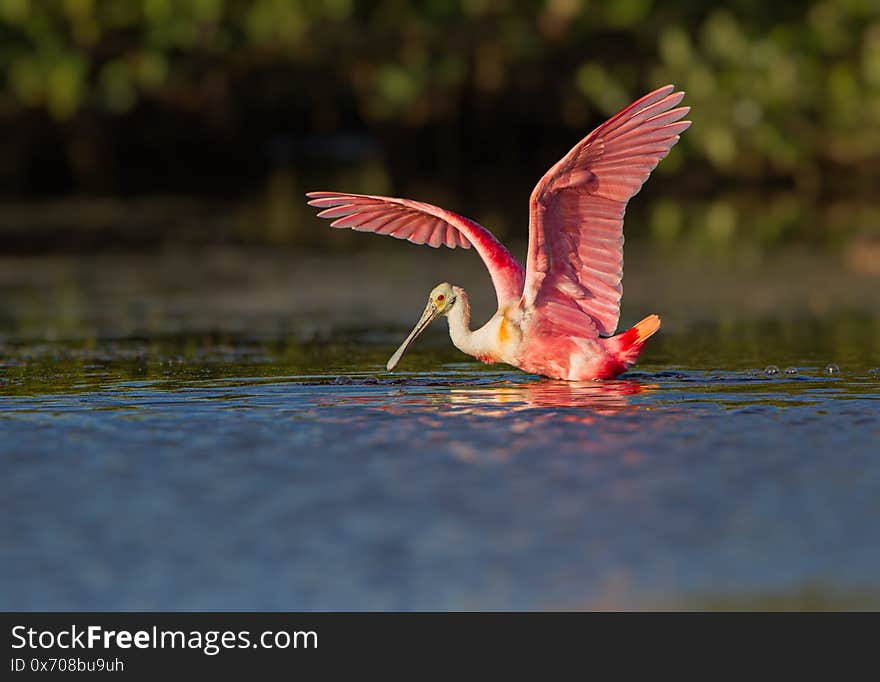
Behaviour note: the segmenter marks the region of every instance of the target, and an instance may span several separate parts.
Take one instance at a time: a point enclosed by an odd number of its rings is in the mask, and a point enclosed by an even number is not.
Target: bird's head
[[[448,315],[453,308],[463,292],[460,288],[445,282],[436,286],[430,293],[427,304],[418,322],[405,340],[389,360],[386,366],[389,372],[394,370],[413,341],[429,326],[431,322],[439,317]]]
[[[443,315],[447,315],[457,301],[457,288],[446,282],[437,285],[431,292],[426,310],[433,308],[438,312],[436,316]]]

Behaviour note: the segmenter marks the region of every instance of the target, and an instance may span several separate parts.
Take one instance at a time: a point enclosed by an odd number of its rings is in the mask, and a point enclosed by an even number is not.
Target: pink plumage
[[[521,295],[524,274],[522,267],[490,232],[476,222],[450,211],[425,203],[399,198],[331,192],[309,192],[309,205],[325,209],[317,215],[324,218],[336,218],[330,226],[388,235],[418,244],[427,244],[435,248],[440,246],[469,248],[473,245],[489,270],[500,303]]]
[[[331,226],[385,234],[434,247],[475,248],[489,269],[498,300],[498,312],[481,329],[470,331],[468,298],[462,289],[444,284],[435,289],[420,323],[389,363],[389,369],[397,363],[408,345],[435,316],[447,315],[454,344],[462,350],[487,362],[506,362],[530,372],[568,380],[612,378],[634,363],[647,338],[659,328],[659,317],[650,316],[623,334],[613,336],[619,319],[623,265],[623,221],[626,204],[691,123],[683,120],[690,107],[677,107],[685,95],[669,84],[637,100],[587,135],[543,176],[532,192],[530,203],[529,246],[525,270],[489,231],[469,219],[433,205],[405,199],[331,192],[309,192],[309,204],[323,209],[318,216],[334,220]]]

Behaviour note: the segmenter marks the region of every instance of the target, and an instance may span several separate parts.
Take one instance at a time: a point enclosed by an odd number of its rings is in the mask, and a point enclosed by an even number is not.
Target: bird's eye
[[[436,298],[437,302],[443,302],[445,299],[445,295],[441,294],[438,294]]]

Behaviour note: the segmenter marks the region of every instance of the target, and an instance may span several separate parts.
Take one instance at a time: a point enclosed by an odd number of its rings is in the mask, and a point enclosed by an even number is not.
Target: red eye
[[[441,294],[440,294],[438,296],[437,294],[436,300],[439,302],[443,302],[441,301],[445,300],[445,295]]]

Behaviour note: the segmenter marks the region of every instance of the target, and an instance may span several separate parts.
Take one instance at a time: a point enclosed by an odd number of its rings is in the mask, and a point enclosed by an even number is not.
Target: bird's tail
[[[652,314],[642,320],[631,328],[624,332],[606,339],[606,346],[611,354],[615,355],[619,361],[628,367],[634,364],[647,341],[661,326],[661,320],[656,314]]]

